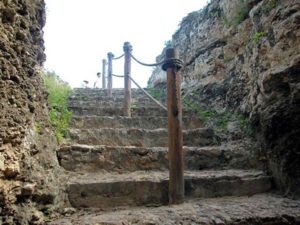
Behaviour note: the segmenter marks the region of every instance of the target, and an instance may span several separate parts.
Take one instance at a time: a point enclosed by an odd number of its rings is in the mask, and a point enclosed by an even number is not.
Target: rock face
[[[58,180],[59,169],[55,151],[57,144],[48,120],[48,107],[46,101],[47,95],[43,87],[43,82],[40,72],[40,68],[45,58],[44,52],[42,27],[45,23],[44,1],[36,0],[13,1],[9,0],[2,0],[0,6],[0,125],[0,224],[43,224],[43,213],[49,213],[53,208],[53,204],[59,205],[61,195]]]
[[[277,186],[286,193],[300,194],[300,125],[300,3],[296,0],[285,1],[263,0],[251,0],[247,1],[233,0],[214,0],[203,10],[191,13],[182,20],[179,30],[173,36],[173,43],[179,50],[181,58],[184,62],[185,66],[182,71],[183,77],[183,88],[196,97],[199,105],[220,111],[230,109],[244,114],[249,117],[257,139],[263,148],[260,157],[265,159],[266,166],[275,179]],[[154,84],[165,82],[162,78],[160,73],[157,69],[150,80]]]

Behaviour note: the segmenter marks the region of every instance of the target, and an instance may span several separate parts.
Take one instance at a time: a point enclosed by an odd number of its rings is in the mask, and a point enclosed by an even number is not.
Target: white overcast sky
[[[83,80],[88,80],[91,87],[96,78],[96,73],[102,71],[102,59],[107,57],[107,52],[113,52],[117,57],[123,53],[123,42],[128,41],[133,45],[133,54],[142,61],[148,63],[154,63],[156,56],[160,54],[164,46],[164,42],[171,39],[173,33],[178,29],[178,25],[183,17],[184,17],[190,12],[203,8],[206,4],[208,0],[94,0],[46,0],[47,21],[44,29],[45,35],[44,35],[47,59],[45,65],[46,69],[55,71],[63,80],[68,82],[73,87],[77,87],[81,86]],[[132,62],[132,76],[141,86],[146,87],[148,79],[151,74],[152,68],[146,68]],[[123,60],[114,61],[114,74],[123,75]],[[123,87],[123,80],[115,77],[113,83],[114,87]]]

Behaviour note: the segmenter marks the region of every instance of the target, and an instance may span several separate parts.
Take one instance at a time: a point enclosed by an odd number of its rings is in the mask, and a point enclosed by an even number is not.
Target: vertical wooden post
[[[183,145],[182,122],[182,116],[181,93],[181,76],[179,71],[182,66],[182,62],[178,58],[178,53],[175,48],[166,49],[165,62],[161,68],[167,72],[167,93],[168,115],[168,129],[169,159],[169,204],[181,204],[184,200],[184,182],[183,159]]]
[[[123,47],[125,59],[124,68],[124,116],[131,117],[131,79],[128,77],[131,76],[131,55],[132,47],[130,43],[129,42],[125,42]]]
[[[108,97],[112,97],[112,72],[113,68],[112,67],[112,62],[114,55],[110,52],[107,54],[108,58]]]
[[[106,59],[103,59],[102,62],[102,88],[105,89],[106,87],[106,66],[107,62]]]

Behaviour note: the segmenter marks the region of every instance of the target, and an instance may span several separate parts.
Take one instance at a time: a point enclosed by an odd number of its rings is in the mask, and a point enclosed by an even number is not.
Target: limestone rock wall
[[[0,224],[43,224],[43,214],[49,213],[61,204],[62,195],[59,183],[59,169],[55,151],[57,144],[47,117],[48,109],[46,100],[47,95],[44,89],[40,69],[45,58],[44,51],[43,33],[42,29],[45,23],[45,6],[43,0],[0,0],[0,7]]]
[[[261,159],[263,159],[269,171],[274,175],[277,186],[284,192],[300,195],[300,96],[300,3],[296,0],[246,0],[213,0],[207,7],[202,10],[191,13],[182,21],[179,29],[173,36],[173,44],[179,49],[181,58],[184,62],[185,66],[182,71],[183,77],[183,88],[186,93],[193,91],[197,93],[199,104],[219,110],[230,109],[243,113],[250,117],[253,127],[256,131],[256,136],[263,148]],[[152,83],[166,82],[160,77],[159,82],[156,81],[157,72],[156,70],[151,79]]]

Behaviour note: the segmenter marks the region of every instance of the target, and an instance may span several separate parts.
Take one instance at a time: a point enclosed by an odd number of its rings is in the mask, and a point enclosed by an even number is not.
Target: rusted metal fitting
[[[164,64],[163,62],[162,69],[165,71],[167,71],[168,68],[177,68],[175,69],[180,70],[183,66],[183,62],[179,59],[178,55],[179,55],[178,51],[174,48],[170,48],[166,50],[165,59]]]

